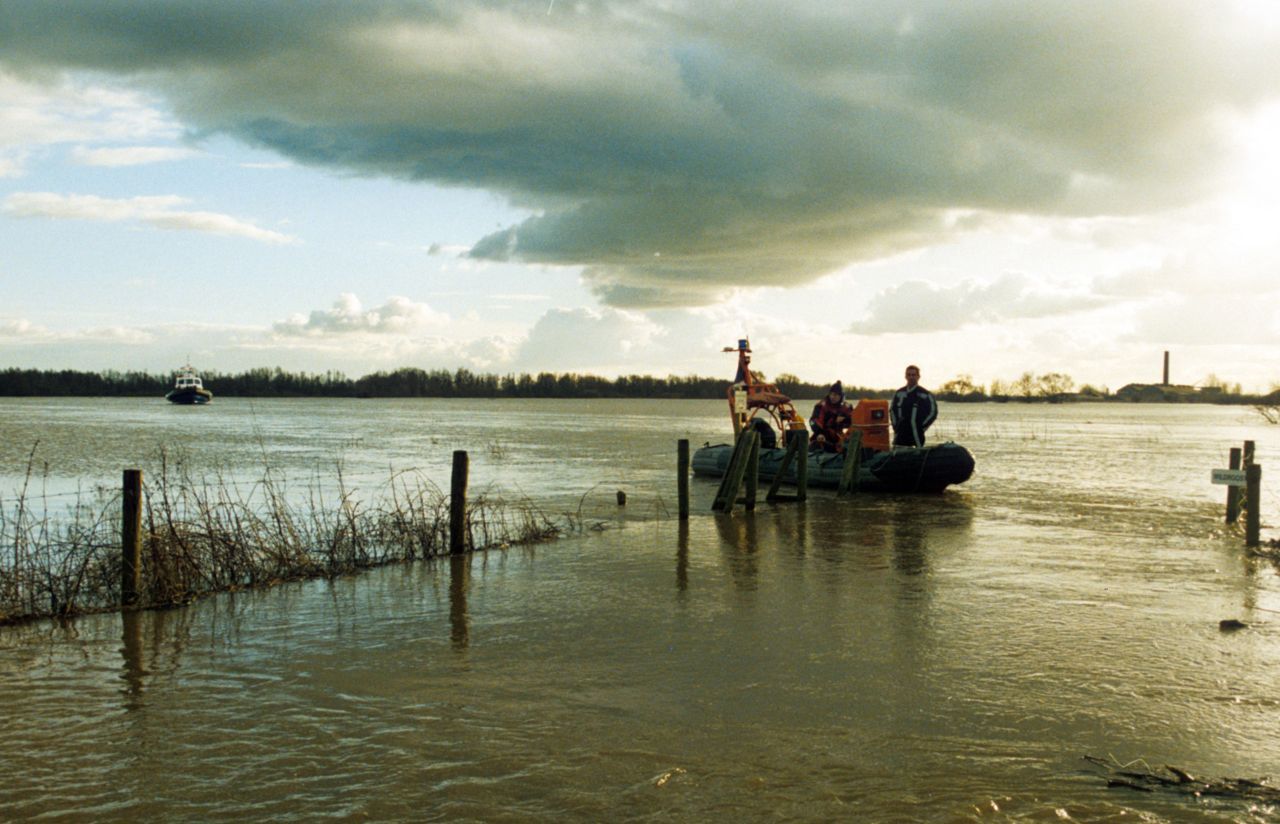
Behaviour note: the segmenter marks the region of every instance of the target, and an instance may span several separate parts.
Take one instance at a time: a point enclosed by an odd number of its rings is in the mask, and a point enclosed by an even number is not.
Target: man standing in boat
[[[893,446],[914,446],[919,447],[925,445],[925,432],[937,417],[937,404],[931,393],[919,384],[920,371],[917,365],[909,365],[905,371],[906,384],[896,392],[891,402],[890,415],[894,432]]]
[[[819,446],[827,451],[835,451],[840,448],[842,433],[852,425],[853,408],[846,402],[841,381],[835,381],[825,398],[816,404],[809,420],[812,433],[811,438],[811,446]]]

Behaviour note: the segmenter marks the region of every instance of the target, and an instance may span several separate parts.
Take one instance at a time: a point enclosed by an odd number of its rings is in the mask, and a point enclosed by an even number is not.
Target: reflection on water
[[[107,615],[0,631],[1,758],[19,765],[0,790],[0,820],[91,819],[1269,821],[1279,811],[1230,801],[1109,790],[1081,759],[1086,754],[1168,763],[1210,776],[1257,776],[1272,772],[1280,755],[1280,588],[1276,566],[1243,554],[1239,537],[1221,527],[1221,491],[1206,484],[1219,449],[1205,443],[1203,410],[1156,410],[1163,446],[1133,435],[1151,422],[1045,409],[1060,416],[1018,426],[1004,418],[996,434],[971,421],[979,473],[970,485],[941,496],[843,498],[818,489],[806,504],[760,505],[752,512],[709,514],[714,484],[694,481],[694,517],[688,523],[634,514],[674,491],[672,421],[639,419],[613,441],[586,415],[580,432],[604,442],[609,464],[566,467],[570,496],[558,488],[552,450],[513,469],[512,477],[543,478],[526,490],[571,498],[623,471],[628,474],[628,513],[619,516],[610,482],[597,516],[602,525],[555,543],[377,570],[358,576],[216,597],[180,610]],[[1218,620],[1238,617],[1251,625],[1232,635],[1218,631]],[[1245,430],[1274,455],[1269,430]],[[680,418],[679,430],[703,427],[701,413]],[[943,409],[955,427],[965,410]]]
[[[687,520],[680,520],[678,524],[676,579],[678,592],[682,594],[688,591],[689,584],[689,577],[688,573],[689,563],[689,525]]]
[[[142,620],[139,612],[131,610],[121,612],[122,634],[122,644],[121,649],[124,665],[121,677],[125,684],[123,691],[125,698],[124,706],[126,710],[135,710],[141,708],[144,678],[147,673],[143,663],[142,630]]]
[[[449,560],[450,570],[449,597],[450,639],[455,650],[464,651],[469,643],[469,619],[467,607],[467,594],[470,584],[470,573],[472,556],[468,554],[452,555]]]

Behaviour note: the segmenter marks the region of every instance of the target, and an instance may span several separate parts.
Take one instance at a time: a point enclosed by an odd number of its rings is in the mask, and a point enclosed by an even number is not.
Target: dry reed
[[[162,454],[158,473],[144,485],[140,607],[158,608],[183,604],[209,594],[302,579],[340,576],[383,565],[448,554],[449,496],[417,472],[395,472],[375,492],[362,496],[350,487],[339,464],[333,477],[313,476],[298,489],[269,468],[253,483],[235,482],[216,470],[211,477],[194,477],[187,466]],[[34,448],[24,484],[11,499],[0,498],[0,624],[50,617],[63,617],[118,608],[121,594],[120,491],[102,489],[78,496],[64,512],[30,492],[35,471]],[[552,539],[565,530],[528,500],[509,502],[497,497],[479,496],[468,503],[466,549],[478,550]]]

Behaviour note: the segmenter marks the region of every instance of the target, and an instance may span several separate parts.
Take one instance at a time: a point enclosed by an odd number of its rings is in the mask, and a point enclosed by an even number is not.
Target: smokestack
[[[1166,350],[1163,355],[1163,380],[1162,385],[1168,386],[1170,382],[1169,379],[1169,352]]]

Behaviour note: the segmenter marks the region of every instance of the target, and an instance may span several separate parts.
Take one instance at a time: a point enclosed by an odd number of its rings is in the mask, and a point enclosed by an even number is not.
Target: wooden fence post
[[[754,428],[746,428],[739,434],[715,499],[712,505],[713,511],[731,511],[734,505],[748,466],[753,440],[758,444],[759,434]]]
[[[758,488],[760,446],[760,433],[753,430],[745,473],[745,509],[754,510],[756,503]]]
[[[804,430],[798,430],[792,435],[799,440],[799,448],[797,458],[796,481],[796,502],[804,502],[807,497],[807,473],[809,449],[808,432]]]
[[[678,444],[678,478],[677,482],[678,502],[678,520],[685,521],[689,519],[689,468],[690,456],[688,439],[679,439]]]
[[[140,587],[142,471],[137,469],[125,469],[123,473],[122,494],[122,557],[121,598],[122,606],[129,607],[136,604]]]
[[[1260,492],[1262,468],[1260,464],[1250,463],[1247,468],[1246,475],[1247,484],[1246,491],[1246,547],[1257,547],[1260,543]]]
[[[861,459],[861,446],[862,434],[861,430],[855,429],[850,434],[846,442],[842,475],[837,490],[838,494],[845,494],[856,493],[858,489],[858,476]]]
[[[463,450],[456,450],[453,455],[450,502],[450,554],[457,554],[465,551],[466,540],[466,506],[469,462],[468,453]]]
[[[766,500],[771,502],[775,501],[798,500],[796,496],[783,496],[779,494],[779,490],[786,474],[796,460],[801,447],[802,439],[807,440],[804,433],[798,430],[783,430],[784,436],[785,452],[780,462],[766,495]]]
[[[1227,524],[1235,524],[1239,516],[1242,491],[1240,487],[1234,486],[1227,486],[1225,519]],[[1229,453],[1229,469],[1238,470],[1241,466],[1241,449],[1237,447],[1232,447]]]

